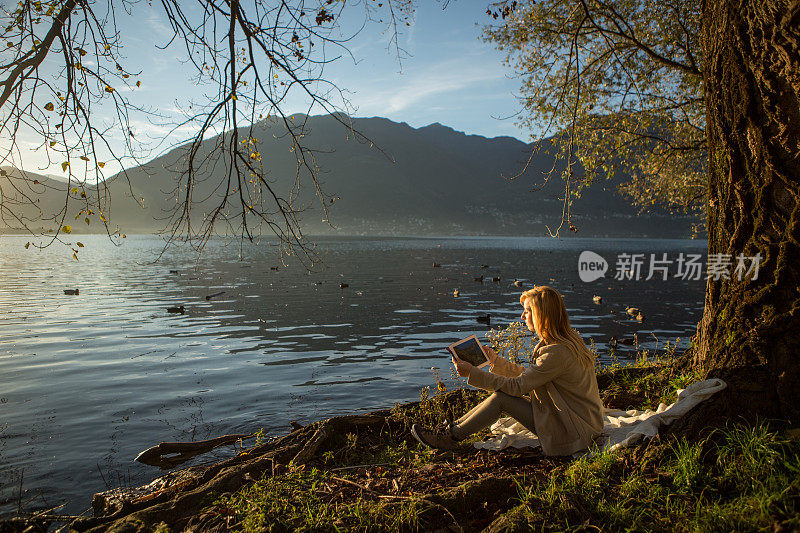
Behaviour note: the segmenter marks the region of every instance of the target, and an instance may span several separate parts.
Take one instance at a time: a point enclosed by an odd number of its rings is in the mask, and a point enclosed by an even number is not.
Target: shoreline
[[[606,528],[612,526],[601,499],[613,497],[613,493],[596,494],[597,501],[582,493],[590,480],[599,476],[630,491],[630,471],[647,480],[661,491],[667,487],[682,498],[701,498],[713,479],[684,486],[683,460],[710,446],[708,438],[691,444],[671,434],[671,426],[650,441],[591,459],[543,456],[540,448],[489,452],[469,446],[450,452],[428,450],[417,445],[407,430],[411,419],[430,424],[451,412],[459,413],[489,393],[464,388],[432,394],[419,400],[364,414],[346,415],[318,421],[240,452],[234,457],[210,465],[174,470],[134,490],[118,489],[96,494],[93,499],[94,516],[67,520],[70,531],[93,532],[122,528],[128,531],[198,531],[322,529],[439,529],[467,531],[506,531],[546,526],[541,520],[555,520],[553,527],[568,528],[581,523]],[[681,387],[698,378],[679,364],[650,361],[598,371],[598,382],[605,407],[642,409],[669,399],[677,383]],[[800,443],[779,438],[765,429],[753,437],[777,442],[795,454],[788,456],[800,466]],[[20,517],[30,527],[59,523],[54,516],[39,519]],[[796,498],[800,490],[797,482],[787,488],[781,477],[783,500]],[[800,527],[797,513],[774,521],[782,527]],[[550,489],[548,512],[536,501]],[[637,505],[656,507],[662,503],[641,501]],[[483,431],[468,441],[480,440]],[[314,510],[304,515],[299,508]]]
[[[341,234],[333,233],[309,233],[303,235],[309,239],[374,239],[383,240],[390,239],[403,240],[407,239],[430,240],[481,240],[500,239],[508,241],[522,240],[563,241],[619,240],[624,241],[687,241],[701,243],[707,243],[707,237],[652,236],[614,235],[605,234],[596,236],[586,233],[580,236],[566,235],[555,237],[540,234],[522,235],[518,233],[508,234],[455,234],[449,235],[429,234],[388,234],[372,233],[368,234],[352,233]],[[0,237],[17,237],[30,239],[48,237],[52,234],[7,233],[0,230]],[[156,232],[128,232],[125,238],[140,237],[150,238],[161,236]],[[107,237],[109,233],[95,233],[83,232],[75,230],[70,235]],[[277,238],[271,235],[264,235],[261,239],[277,242]],[[211,238],[217,240],[232,240],[224,235],[216,235]]]
[[[432,351],[463,329],[473,334],[504,326],[517,314],[518,291],[512,280],[527,274],[529,252],[502,249],[487,251],[475,240],[460,248],[444,243],[434,258],[405,248],[429,248],[432,241],[411,241],[383,246],[332,245],[336,269],[303,278],[287,267],[273,273],[266,261],[253,261],[250,269],[240,268],[228,256],[210,257],[198,274],[179,255],[155,266],[143,261],[152,241],[147,240],[118,259],[125,268],[110,269],[102,265],[82,278],[73,276],[96,268],[53,249],[57,278],[49,280],[49,262],[38,262],[29,275],[12,274],[16,287],[4,293],[21,325],[8,324],[6,369],[15,373],[15,381],[32,384],[23,391],[8,395],[4,461],[13,468],[3,479],[7,497],[2,514],[16,511],[20,477],[24,468],[23,502],[40,493],[52,506],[69,500],[61,512],[80,515],[88,505],[82,492],[107,490],[107,482],[143,484],[153,471],[129,463],[140,451],[163,440],[206,439],[227,433],[253,432],[263,426],[271,435],[285,432],[288,413],[302,424],[357,408],[375,409],[418,398],[420,386],[432,383],[430,367],[437,366],[444,380],[449,363]],[[641,284],[609,281],[602,306],[591,302],[593,288],[565,280],[562,287],[570,292],[579,330],[585,324],[604,363],[611,351],[606,335],[630,338],[635,333],[647,349],[679,336],[683,347],[696,326],[692,324],[702,311],[701,283],[686,288],[682,282]],[[574,252],[543,254],[537,281],[542,282],[572,268]],[[622,315],[624,305],[641,303],[647,293],[660,304],[643,324]],[[473,282],[483,264],[497,265],[503,282]],[[58,386],[54,390],[38,383],[44,362]],[[44,329],[57,336],[57,345],[25,332]],[[47,438],[26,442],[38,419]],[[614,348],[618,357],[631,357],[635,347],[631,343]],[[67,311],[81,318],[81,328],[59,318]],[[81,253],[104,255],[106,247],[92,247],[89,241]],[[80,287],[80,297],[67,297],[60,289]],[[168,307],[185,305],[186,315],[169,314]],[[399,376],[388,381],[373,379],[388,371]],[[114,362],[113,387],[107,381],[110,360]],[[491,311],[491,325],[474,320]],[[110,329],[107,317],[119,314],[120,320]],[[23,261],[12,263],[16,273],[25,272]],[[204,298],[221,290],[228,290],[222,298]],[[342,279],[350,284],[348,291],[338,288]],[[461,297],[453,299],[453,287],[461,288]],[[260,386],[274,380],[274,390]],[[265,409],[264,400],[279,402]],[[197,371],[200,378],[183,379]],[[245,386],[227,388],[244,380]],[[438,259],[441,269],[430,266]]]

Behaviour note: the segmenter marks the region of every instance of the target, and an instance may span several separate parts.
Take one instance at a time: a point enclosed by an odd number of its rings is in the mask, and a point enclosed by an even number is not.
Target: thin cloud
[[[393,80],[382,79],[371,85],[381,87],[377,90],[363,89],[352,98],[352,103],[356,105],[360,114],[371,114],[388,115],[408,109],[424,100],[438,95],[453,94],[484,83],[502,78],[504,73],[494,70],[478,69],[466,66],[461,62],[446,62],[430,66],[422,71],[403,75]]]

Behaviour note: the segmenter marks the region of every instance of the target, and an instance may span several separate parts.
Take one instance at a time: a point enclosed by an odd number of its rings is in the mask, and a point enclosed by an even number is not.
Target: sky
[[[353,91],[352,101],[358,109],[356,116],[381,116],[416,127],[438,122],[468,133],[491,137],[505,135],[526,138],[527,134],[515,126],[513,119],[501,119],[514,115],[519,109],[517,98],[520,82],[509,77],[510,70],[502,64],[503,55],[491,45],[480,40],[481,28],[475,25],[487,23],[486,1],[454,0],[444,10],[440,2],[429,0],[420,3],[413,25],[402,38],[402,46],[410,55],[399,63],[381,46],[359,44],[354,53],[363,56],[362,61],[356,65],[351,61],[335,65],[331,72],[342,84]]]
[[[325,67],[325,77],[346,91],[352,117],[379,116],[418,127],[438,122],[463,132],[491,137],[508,135],[529,141],[530,135],[516,126],[514,115],[519,111],[518,94],[520,83],[502,63],[504,55],[492,45],[480,40],[481,26],[491,20],[486,14],[487,0],[450,0],[446,5],[441,1],[419,0],[411,24],[404,28],[399,40],[403,53],[399,61],[393,48],[388,46],[389,35],[380,24],[368,25],[346,45],[351,56],[345,55]],[[160,9],[144,9],[140,8],[118,18],[126,69],[133,71],[141,69],[141,86],[130,92],[131,102],[167,116],[185,108],[191,100],[203,99],[203,89],[189,81],[191,70],[179,60],[185,55],[185,49],[175,42],[164,50],[158,47],[167,43],[172,34]],[[145,159],[155,157],[172,146],[188,138],[192,131],[189,126],[175,131],[141,115],[134,118],[133,125],[140,139],[145,135],[151,148]],[[59,160],[48,162],[43,150],[31,151],[42,142],[26,132],[19,135],[22,161],[15,164],[31,171],[56,175],[62,174]],[[288,99],[284,110],[289,113],[309,111],[307,103],[299,98]],[[359,21],[354,18],[343,23],[343,34],[349,35]],[[120,169],[111,162],[103,172],[108,177]],[[57,58],[49,58],[47,68],[58,69]],[[72,162],[71,170],[75,173],[82,162]],[[322,109],[312,109],[311,114],[321,114]]]

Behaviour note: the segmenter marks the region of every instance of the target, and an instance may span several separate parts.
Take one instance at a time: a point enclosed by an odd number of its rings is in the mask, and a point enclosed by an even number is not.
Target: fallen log
[[[157,466],[163,469],[169,469],[184,463],[195,456],[205,453],[223,445],[233,444],[243,440],[255,437],[255,434],[232,434],[202,441],[186,442],[162,442],[140,453],[134,460],[152,466]]]

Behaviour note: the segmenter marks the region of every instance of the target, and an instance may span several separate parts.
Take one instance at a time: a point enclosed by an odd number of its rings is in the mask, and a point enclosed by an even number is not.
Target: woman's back
[[[557,413],[567,413],[574,418],[573,422],[579,426],[584,426],[591,432],[598,433],[602,431],[602,402],[600,398],[594,366],[588,366],[577,359],[570,348],[563,344],[556,343],[540,347],[538,354],[537,361],[543,357],[556,360],[556,364],[562,367],[562,372],[544,385],[534,388],[531,398],[533,402],[534,414],[539,409],[541,416]]]
[[[568,455],[586,447],[596,435],[602,432],[602,403],[600,399],[594,367],[579,361],[567,345],[559,343],[546,344],[542,340],[534,349],[534,357],[530,366],[526,367],[498,358],[489,373],[478,370],[471,371],[468,380],[469,384],[486,390],[501,391],[516,396],[530,392],[532,410],[538,436],[546,455]]]
[[[417,425],[412,425],[412,433],[421,443],[434,447],[446,447],[496,420],[503,412],[509,413],[526,427],[537,434],[545,455],[569,455],[586,448],[603,429],[602,408],[595,372],[594,355],[586,346],[578,332],[571,328],[562,296],[553,287],[539,286],[523,293],[519,298],[524,310],[521,317],[531,332],[535,332],[542,341],[535,346],[531,365],[526,367],[501,358],[491,349],[487,347],[487,357],[493,363],[488,372],[454,356],[453,361],[459,375],[468,378],[468,384],[494,393],[460,418],[444,435]],[[530,400],[523,396],[530,393]]]

